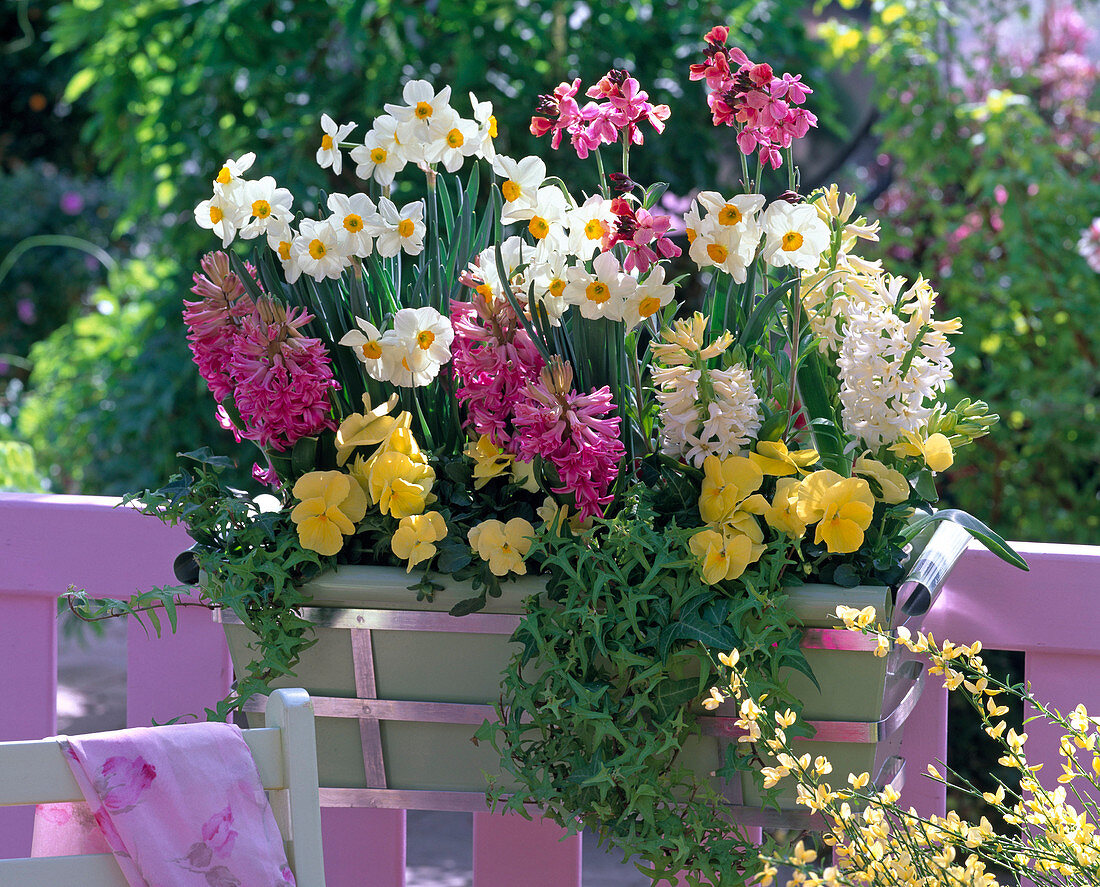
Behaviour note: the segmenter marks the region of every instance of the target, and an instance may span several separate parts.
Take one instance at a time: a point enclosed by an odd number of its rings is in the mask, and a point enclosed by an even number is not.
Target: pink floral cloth
[[[130,887],[283,887],[294,884],[280,834],[249,749],[238,727],[219,722],[132,729],[57,740],[87,803],[41,805],[36,812],[33,857],[113,852]]]

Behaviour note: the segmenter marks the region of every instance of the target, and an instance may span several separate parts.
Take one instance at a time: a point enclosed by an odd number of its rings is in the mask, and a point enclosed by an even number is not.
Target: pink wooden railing
[[[0,493],[0,740],[40,738],[56,732],[57,598],[73,583],[96,595],[122,596],[155,584],[173,583],[171,560],[190,543],[185,533],[116,505],[117,499]],[[987,648],[1023,651],[1026,678],[1041,697],[1065,711],[1079,702],[1100,710],[1100,547],[1023,543],[1016,546],[1032,565],[1031,573],[1017,572],[975,545],[966,553],[924,626],[938,637],[965,643],[980,639]],[[220,628],[203,608],[181,609],[179,632],[163,638],[150,637],[132,620],[128,631],[127,722],[136,726],[204,709],[223,696],[232,673]],[[580,837],[561,840],[563,832],[552,824],[474,813],[473,879],[475,887],[580,887]],[[404,887],[405,812],[389,810],[325,809],[323,821],[329,887]],[[909,767],[903,802],[928,812],[944,810],[944,787],[920,776],[929,762],[946,758],[947,693],[932,680],[907,725],[903,749]],[[0,858],[27,855],[31,829],[30,810],[0,811]],[[1052,782],[1059,772],[1057,731],[1030,724],[1029,756],[1044,765],[1039,778]]]

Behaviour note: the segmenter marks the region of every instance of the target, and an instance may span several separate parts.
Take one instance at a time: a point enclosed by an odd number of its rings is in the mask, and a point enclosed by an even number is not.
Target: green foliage
[[[206,714],[221,721],[255,694],[268,692],[269,682],[292,672],[303,651],[314,643],[311,625],[295,611],[309,599],[297,586],[319,572],[326,560],[300,546],[286,513],[260,513],[255,503],[244,493],[227,484],[225,472],[233,463],[204,449],[181,455],[185,466],[163,489],[124,497],[124,504],[135,503],[170,525],[185,523],[196,544],[192,549],[203,578],[203,594],[213,605],[229,609],[258,637],[252,648],[257,652],[245,675],[237,675],[231,695]],[[158,610],[163,608],[174,631],[176,596],[189,590],[186,586],[157,588],[126,600],[90,599],[78,594],[73,601],[79,616],[95,620],[109,614],[148,618],[159,635],[161,628]]]
[[[36,468],[32,449],[26,443],[0,440],[0,492],[41,492],[43,488],[43,480]]]
[[[0,418],[14,417],[31,367],[29,355],[32,346],[77,314],[88,310],[91,291],[104,280],[112,259],[104,250],[109,247],[126,248],[128,243],[111,237],[111,230],[120,212],[120,198],[109,186],[66,173],[43,161],[32,161],[9,172],[0,169],[0,205],[11,209],[0,216]]]
[[[754,571],[730,588],[730,596],[703,583],[686,553],[688,530],[655,524],[656,515],[644,507],[633,507],[581,537],[559,536],[552,527],[538,537],[531,553],[548,575],[547,594],[527,600],[526,614],[512,639],[520,646],[504,674],[500,723],[483,725],[476,736],[501,752],[503,779],[490,790],[496,807],[523,813],[525,803],[536,803],[544,814],[573,833],[581,828],[594,831],[602,843],[640,857],[639,869],[656,881],[686,876],[689,884],[716,883],[729,871],[752,871],[758,850],[738,825],[722,814],[724,805],[715,783],[701,777],[683,755],[686,742],[699,731],[692,702],[704,696],[717,671],[716,653],[737,647],[752,666],[753,686],[782,705],[799,706],[785,691],[778,669],[807,667],[797,644],[798,630],[786,621],[785,596]],[[732,743],[723,775],[736,779],[755,764],[753,757]]]
[[[1043,60],[1053,58],[1057,48],[1042,43],[1051,33],[1046,23],[1029,20],[1026,3],[952,4],[959,19],[948,18],[942,5],[908,1],[900,18],[887,15],[878,4],[867,34],[836,28],[834,44],[848,61],[867,60],[875,79],[880,147],[891,158],[892,187],[883,195],[883,248],[908,276],[930,276],[941,292],[940,314],[960,316],[964,334],[956,343],[955,374],[958,385],[1005,418],[1006,432],[981,440],[967,466],[948,473],[945,500],[984,515],[1011,538],[1084,543],[1095,541],[1100,525],[1100,438],[1097,405],[1100,392],[1100,328],[1092,320],[1100,300],[1100,278],[1075,251],[1076,240],[1100,208],[1100,168],[1096,163],[1100,117],[1094,79],[1088,105],[1059,101],[1056,90],[1075,86],[1064,79],[1078,77],[1087,94],[1089,81],[1080,74],[1066,73],[1054,81],[1042,80]],[[997,22],[1016,15],[1040,44],[1027,65],[1013,67],[1013,54],[991,34]],[[959,33],[975,35],[962,45]]]

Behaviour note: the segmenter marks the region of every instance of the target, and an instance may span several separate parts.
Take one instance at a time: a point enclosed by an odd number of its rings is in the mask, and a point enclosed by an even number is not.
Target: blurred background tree
[[[897,273],[929,277],[940,292],[940,315],[962,317],[964,334],[956,338],[955,379],[960,392],[987,401],[1003,422],[948,474],[944,498],[1004,531],[1010,539],[1097,544],[1100,532],[1100,326],[1093,321],[1100,306],[1100,276],[1075,249],[1082,232],[1100,212],[1100,58],[1095,3],[954,0],[952,4],[907,0],[876,4],[867,24],[837,19],[821,29],[840,61],[868,72],[874,80],[876,156],[849,171],[856,191],[875,198],[876,215],[883,220],[882,253]]]

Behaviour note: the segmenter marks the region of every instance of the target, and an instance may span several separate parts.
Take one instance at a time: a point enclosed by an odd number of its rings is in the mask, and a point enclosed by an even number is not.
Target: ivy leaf
[[[471,551],[467,546],[456,540],[451,541],[443,540],[439,545],[439,557],[437,563],[438,571],[445,574],[454,574],[471,563],[472,559]]]
[[[921,499],[930,503],[934,503],[938,501],[938,493],[935,486],[934,476],[930,470],[924,469],[919,472],[912,480],[913,487]]]
[[[665,722],[677,713],[680,709],[698,696],[699,692],[699,680],[694,678],[667,681],[658,686],[653,694],[654,710],[654,718],[659,723]]]
[[[458,602],[450,609],[449,613],[451,616],[460,617],[482,610],[486,604],[486,599],[484,594],[478,596],[466,599]]]
[[[217,470],[232,468],[235,464],[233,460],[225,456],[215,455],[210,448],[205,446],[196,450],[178,454],[180,458],[187,459],[208,466]]]

